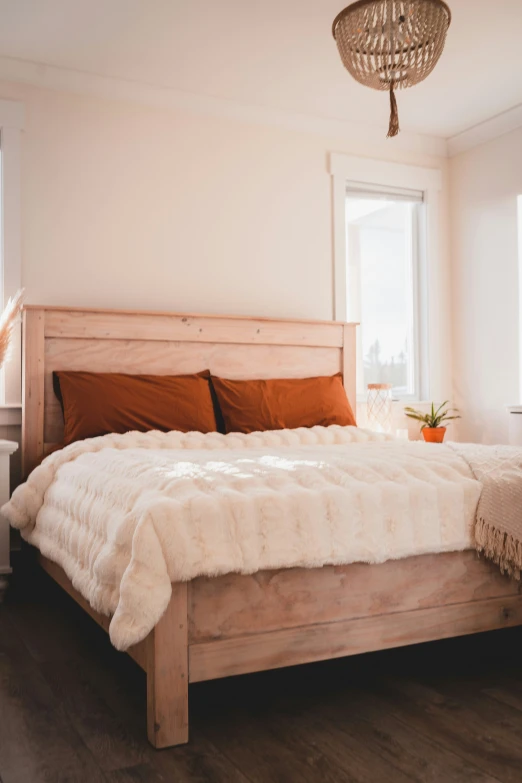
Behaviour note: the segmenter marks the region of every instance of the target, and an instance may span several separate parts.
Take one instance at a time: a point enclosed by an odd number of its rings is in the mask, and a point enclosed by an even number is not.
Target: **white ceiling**
[[[343,5],[343,0],[0,0],[0,56],[18,59],[256,105],[263,107],[374,125],[387,129],[389,105],[386,95],[358,85],[342,67],[331,32],[333,18]],[[522,103],[522,0],[448,0],[453,16],[446,47],[438,66],[425,82],[398,95],[401,129],[447,138]]]

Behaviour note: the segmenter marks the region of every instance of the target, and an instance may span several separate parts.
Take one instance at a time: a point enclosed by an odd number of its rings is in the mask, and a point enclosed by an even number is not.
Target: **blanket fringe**
[[[500,567],[502,573],[506,573],[516,580],[520,580],[522,567],[522,541],[500,530],[487,522],[482,518],[478,518],[476,523],[475,532],[476,549],[479,553],[483,553],[485,557],[491,560]]]

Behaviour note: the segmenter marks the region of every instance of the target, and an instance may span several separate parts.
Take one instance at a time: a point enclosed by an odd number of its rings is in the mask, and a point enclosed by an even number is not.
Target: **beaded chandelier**
[[[443,0],[357,0],[340,12],[334,20],[332,30],[343,64],[354,78],[363,85],[390,93],[390,120],[388,137],[396,136],[399,131],[398,113],[394,89],[410,87],[424,80],[434,68],[442,53],[451,19],[450,9]]]

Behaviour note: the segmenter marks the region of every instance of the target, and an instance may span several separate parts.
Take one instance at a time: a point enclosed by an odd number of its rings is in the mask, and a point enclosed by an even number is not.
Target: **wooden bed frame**
[[[468,552],[427,555],[376,565],[355,564],[346,566],[259,572],[251,576],[233,574],[173,584],[171,601],[163,618],[144,641],[127,651],[147,674],[147,721],[149,741],[157,748],[188,742],[188,684],[194,682],[320,660],[522,624],[522,598],[519,584],[501,576],[497,568]],[[63,430],[62,415],[52,387],[52,370],[116,371],[167,374],[190,373],[206,369],[229,378],[305,377],[343,372],[347,394],[355,409],[355,325],[343,323],[42,307],[24,308],[23,412],[23,459],[26,473],[49,446],[60,442]],[[110,619],[97,614],[77,592],[60,567],[40,555],[41,566],[107,631]]]

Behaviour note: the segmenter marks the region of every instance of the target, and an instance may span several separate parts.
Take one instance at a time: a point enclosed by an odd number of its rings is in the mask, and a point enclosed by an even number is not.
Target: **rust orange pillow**
[[[54,375],[58,381],[64,416],[64,445],[83,439],[110,433],[123,433],[134,430],[142,432],[153,430],[199,431],[204,433],[216,430],[216,421],[210,387],[210,374],[206,372],[192,375],[167,376],[58,371]]]
[[[226,432],[240,432],[244,433],[289,428],[337,425],[356,425],[355,418],[345,392],[342,381],[342,374],[332,376],[298,379],[281,379],[244,381],[228,380],[212,376],[212,381],[225,423]]]

